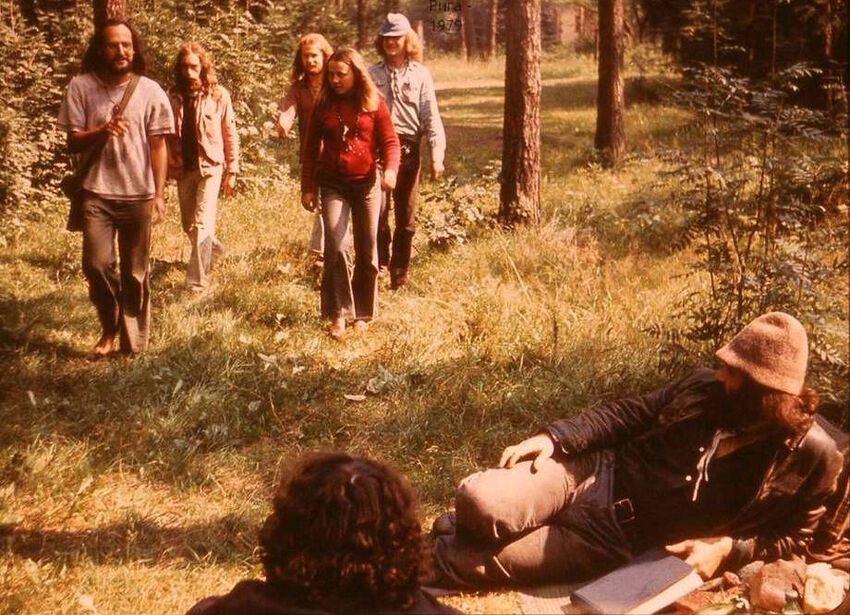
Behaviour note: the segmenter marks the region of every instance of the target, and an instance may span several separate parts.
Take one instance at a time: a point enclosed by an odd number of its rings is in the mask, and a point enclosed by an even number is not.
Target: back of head
[[[427,565],[415,497],[409,485],[399,474],[383,464],[363,458],[334,453],[318,453],[304,457],[289,481],[282,484],[274,499],[272,511],[260,533],[263,564],[268,582],[286,589],[307,606],[319,606],[336,610],[390,608],[405,608],[411,604]]]

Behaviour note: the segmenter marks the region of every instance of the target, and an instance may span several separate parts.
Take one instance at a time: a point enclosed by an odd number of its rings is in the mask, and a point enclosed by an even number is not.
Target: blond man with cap
[[[768,560],[786,557],[807,545],[836,483],[843,461],[835,443],[815,421],[816,394],[805,386],[808,346],[804,327],[788,313],[772,312],[756,318],[716,353],[721,365],[715,370],[701,368],[653,393],[601,405],[547,426],[530,438],[504,450],[498,466],[463,479],[456,494],[456,511],[442,516],[434,523],[435,586],[486,587],[585,580],[614,569],[648,548],[663,546],[692,564],[704,578],[756,559]]]
[[[431,151],[431,174],[434,179],[441,177],[444,171],[446,138],[438,107],[433,80],[429,71],[422,63],[423,58],[421,41],[405,16],[399,13],[388,13],[375,40],[375,48],[382,61],[370,67],[369,74],[389,106],[394,128],[401,142],[401,160],[396,187],[384,195],[378,233],[379,262],[381,267],[389,266],[392,288],[397,289],[407,284],[413,237],[416,229],[416,209],[421,161],[420,144],[423,136],[427,137]],[[395,228],[390,232],[389,211],[394,208]]]

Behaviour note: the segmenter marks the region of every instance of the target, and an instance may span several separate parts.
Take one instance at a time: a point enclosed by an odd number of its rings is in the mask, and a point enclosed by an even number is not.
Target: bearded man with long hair
[[[423,63],[422,43],[406,17],[399,13],[388,13],[375,40],[375,48],[382,61],[370,67],[370,75],[387,102],[401,145],[401,159],[396,188],[384,194],[378,237],[380,267],[389,267],[391,288],[397,289],[407,285],[413,238],[416,228],[416,210],[421,162],[420,145],[424,136],[430,145],[432,179],[437,179],[443,175],[446,144],[446,138],[436,98],[434,83],[430,72]],[[389,212],[394,209],[394,231],[390,231]]]
[[[208,287],[214,259],[224,251],[215,233],[219,192],[223,185],[224,197],[230,196],[235,187],[239,166],[239,139],[233,107],[229,92],[219,84],[211,58],[203,46],[195,41],[181,43],[173,65],[174,85],[169,95],[176,125],[175,135],[170,139],[169,156],[169,176],[177,180],[182,225],[192,245],[186,273],[187,287],[194,291],[202,291]]]
[[[806,549],[835,485],[844,461],[834,441],[814,419],[818,397],[805,385],[808,351],[807,334],[799,321],[780,311],[758,316],[715,354],[721,363],[716,370],[702,368],[650,394],[607,403],[546,426],[538,434],[504,450],[497,467],[464,479],[456,493],[456,512],[444,515],[434,523],[435,585],[472,587],[581,581],[617,568],[645,549],[662,547],[681,556],[706,578],[725,568],[733,570],[749,561],[784,558]]]
[[[314,107],[321,94],[328,60],[333,53],[333,49],[323,35],[316,33],[309,33],[299,40],[292,63],[290,85],[278,106],[277,132],[282,139],[287,139],[297,118],[298,123],[299,159],[303,150],[307,130]],[[313,214],[313,223],[309,243],[309,250],[315,256],[314,267],[318,272],[322,270],[324,255],[324,229],[321,215],[318,211]]]
[[[93,350],[95,357],[111,354],[118,335],[121,353],[138,354],[147,348],[151,323],[149,259],[152,221],[164,218],[167,163],[166,135],[173,133],[173,122],[166,94],[156,82],[144,76],[146,65],[141,37],[126,20],[109,19],[94,32],[84,56],[80,74],[71,80],[59,112],[58,127],[66,131],[69,151],[89,160],[82,179],[84,193],[81,227],[83,238],[82,268],[89,287],[89,297],[96,308],[101,327],[101,335]]]

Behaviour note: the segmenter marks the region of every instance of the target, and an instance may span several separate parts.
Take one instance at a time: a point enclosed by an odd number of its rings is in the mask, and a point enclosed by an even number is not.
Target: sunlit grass
[[[683,275],[690,256],[670,249],[671,219],[646,228],[632,220],[636,204],[647,197],[665,169],[652,153],[683,138],[687,115],[663,103],[635,102],[627,112],[629,157],[615,173],[599,169],[592,152],[595,117],[594,65],[589,57],[559,54],[544,64],[542,225],[512,233],[485,226],[469,242],[441,252],[430,247],[423,233],[417,234],[410,287],[398,293],[380,288],[378,319],[365,331],[337,344],[325,332],[306,248],[310,219],[298,204],[297,181],[271,186],[247,177],[241,195],[221,205],[219,233],[228,251],[216,267],[214,288],[199,296],[183,291],[186,249],[172,193],[170,219],[154,231],[154,334],[151,351],[138,359],[91,362],[84,355],[99,333],[79,267],[80,237],[62,232],[63,203],[45,203],[42,219],[30,223],[0,256],[0,321],[3,333],[0,378],[0,520],[6,548],[0,558],[1,612],[60,613],[149,613],[182,612],[202,596],[227,591],[238,579],[260,574],[252,549],[274,485],[302,451],[333,447],[385,459],[406,473],[419,490],[426,522],[448,506],[454,485],[466,473],[494,462],[500,449],[547,422],[604,399],[651,388],[665,379],[658,369],[657,342],[644,332],[654,322],[667,322],[678,296],[704,282]],[[449,139],[448,168],[463,184],[500,156],[502,59],[470,64],[451,59],[428,59],[436,78]],[[453,603],[471,612],[511,612],[517,606],[511,597],[457,598]],[[492,215],[498,195],[481,204]],[[432,215],[431,204],[423,203],[421,219]],[[344,395],[366,395],[360,402]]]

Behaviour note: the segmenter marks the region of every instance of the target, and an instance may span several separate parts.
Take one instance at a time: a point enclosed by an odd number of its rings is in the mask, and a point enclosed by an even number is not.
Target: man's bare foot
[[[368,322],[363,320],[355,320],[353,326],[355,331],[357,332],[361,332],[365,331],[368,325]]]
[[[335,339],[339,340],[343,338],[345,334],[346,324],[344,318],[336,318],[333,322],[330,328],[330,335]]]
[[[112,352],[114,347],[114,334],[107,334],[105,332],[93,348],[93,354],[98,357],[106,356]]]

